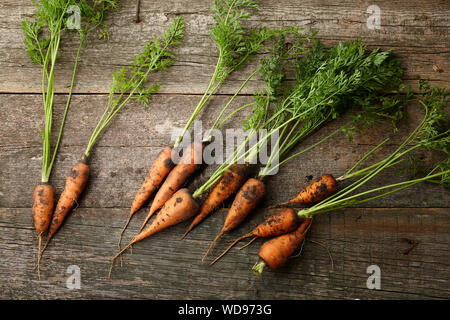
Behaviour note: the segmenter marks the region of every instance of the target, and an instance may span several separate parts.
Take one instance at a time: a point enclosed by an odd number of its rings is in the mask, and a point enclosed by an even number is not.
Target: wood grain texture
[[[243,251],[235,249],[214,266],[201,263],[201,257],[225,218],[226,210],[219,210],[197,228],[183,241],[178,240],[188,224],[183,223],[145,240],[133,247],[133,252],[125,255],[123,268],[116,264],[110,281],[106,280],[110,260],[115,250],[117,238],[129,208],[104,209],[100,208],[79,208],[73,212],[46,252],[41,263],[41,281],[37,281],[37,276],[33,270],[37,243],[28,209],[8,209],[0,208],[0,252],[3,262],[0,266],[0,297],[25,299],[78,298],[119,299],[123,298],[178,299],[405,299],[450,298],[449,229],[448,211],[442,209],[430,208],[414,210],[404,209],[366,209],[348,210],[317,216],[308,238],[328,247],[335,263],[333,270],[326,250],[312,242],[306,242],[301,256],[291,259],[288,265],[275,272],[267,270],[259,277],[252,274],[251,268],[256,261],[261,239]],[[242,226],[224,237],[214,248],[212,255],[217,255],[235,237],[248,231],[271,212],[260,209]],[[81,290],[68,290],[66,286],[67,268],[71,265],[78,265],[81,270]],[[366,289],[367,267],[374,264],[381,268],[381,290]],[[138,229],[146,213],[140,211],[131,225],[124,240],[129,240]],[[408,241],[418,241],[418,246],[406,255],[411,246]]]
[[[363,37],[366,44],[387,49],[393,49],[403,61],[407,83],[414,85],[419,75],[441,85],[448,85],[450,64],[449,38],[450,4],[446,1],[437,0],[433,1],[377,1],[381,11],[381,30],[369,30],[365,24],[369,15],[366,11],[372,1],[346,1],[336,4],[331,1],[293,1],[287,0],[275,1],[265,0],[260,2],[261,10],[247,23],[249,27],[265,25],[271,27],[294,26],[303,27],[306,33],[319,30],[318,38],[332,43]],[[107,93],[111,82],[111,74],[122,66],[129,65],[153,34],[161,34],[174,16],[183,15],[186,23],[186,34],[182,47],[176,49],[177,62],[169,71],[154,75],[154,81],[163,84],[162,92],[167,93],[201,94],[206,86],[218,55],[217,50],[209,35],[214,22],[209,11],[210,0],[183,1],[142,1],[141,10],[142,23],[134,24],[135,0],[120,1],[119,9],[111,14],[108,20],[110,35],[109,41],[96,40],[96,34],[92,34],[83,51],[80,62],[76,92],[91,93]],[[30,0],[13,1],[7,0],[0,4],[3,19],[0,24],[0,92],[40,92],[41,73],[39,67],[31,63],[24,50],[20,21],[30,17],[33,10]],[[78,36],[70,33],[62,43],[59,68],[55,75],[57,92],[67,92],[70,82],[73,60],[76,53]],[[233,74],[219,92],[228,94],[243,81],[255,66],[256,61],[242,72]],[[249,93],[263,84],[257,78],[244,89],[244,93]]]
[[[148,108],[132,101],[114,121],[94,149],[91,160],[92,176],[77,208],[73,211],[47,251],[42,262],[42,281],[38,281],[34,267],[37,243],[31,216],[31,197],[34,186],[39,182],[42,151],[39,129],[43,126],[40,68],[30,62],[24,51],[20,20],[29,17],[33,9],[30,0],[5,0],[0,3],[0,255],[0,298],[7,299],[124,299],[215,299],[450,299],[450,211],[450,191],[435,185],[419,185],[393,196],[360,206],[316,217],[309,237],[329,248],[335,262],[332,270],[327,252],[315,243],[307,242],[300,257],[293,259],[281,271],[264,273],[262,277],[255,277],[251,272],[261,240],[243,251],[234,250],[213,268],[201,263],[201,257],[223,223],[230,201],[197,228],[183,241],[178,240],[189,222],[174,227],[136,245],[132,254],[125,255],[125,267],[115,266],[111,282],[106,279],[110,259],[115,252],[117,239],[135,193],[143,180],[151,163],[163,146],[173,143],[172,129],[183,127],[207,83],[217,58],[216,49],[208,34],[213,22],[209,10],[210,0],[183,1],[141,1],[141,23],[134,24],[135,0],[121,1],[118,10],[109,17],[110,41],[97,40],[93,34],[82,53],[76,87],[61,146],[51,178],[57,194],[61,193],[67,174],[83,152],[93,128],[105,105],[112,72],[131,62],[151,35],[161,33],[173,17],[181,14],[186,20],[186,36],[183,46],[176,49],[177,61],[167,72],[156,74],[154,80],[163,86]],[[406,83],[414,86],[418,77],[430,78],[432,84],[450,88],[450,53],[449,46],[450,4],[446,1],[395,0],[377,2],[382,11],[381,30],[367,30],[367,8],[373,2],[363,0],[334,2],[325,0],[275,1],[263,0],[260,11],[249,21],[248,26],[303,26],[306,32],[319,29],[319,38],[330,44],[360,37],[371,47],[393,49],[403,64]],[[290,199],[311,179],[325,172],[340,176],[364,153],[388,136],[392,137],[386,147],[374,154],[370,161],[380,159],[402,141],[421,119],[422,113],[411,104],[408,121],[400,124],[398,133],[394,134],[388,125],[378,126],[355,136],[351,142],[339,136],[283,166],[278,174],[267,180],[267,194],[260,207],[245,224],[222,239],[213,250],[211,258],[223,250],[231,239],[251,229],[273,211],[265,209],[268,205]],[[63,44],[56,77],[55,128],[63,111],[76,44],[76,36],[70,35]],[[240,73],[235,73],[200,115],[205,130],[212,123],[222,106],[255,66],[255,62]],[[317,141],[349,120],[347,116],[330,123],[302,143],[296,151]],[[373,264],[381,266],[381,290],[366,289],[367,267]],[[81,267],[81,290],[70,290],[66,288],[67,268],[70,264]],[[370,186],[377,186],[386,181],[398,181],[408,176],[393,169],[371,181]],[[192,191],[202,184],[217,166],[204,167],[187,186]],[[255,78],[236,100],[236,105],[250,101],[249,94],[263,83]],[[139,228],[148,207],[140,211],[132,222],[124,240],[129,240]],[[225,128],[237,128],[249,111],[244,111],[227,124]],[[416,154],[427,164],[440,156],[427,152]]]

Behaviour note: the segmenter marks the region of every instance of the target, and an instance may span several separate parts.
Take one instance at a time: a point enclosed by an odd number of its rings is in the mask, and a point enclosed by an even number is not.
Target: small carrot
[[[132,203],[129,215],[124,227],[123,226],[118,243],[119,251],[120,249],[121,241],[124,233],[133,216],[150,197],[156,189],[157,189],[164,179],[174,167],[174,164],[172,160],[172,148],[166,146],[160,153],[153,163],[149,171],[149,175],[145,179],[139,190],[136,195]]]
[[[231,207],[228,212],[224,225],[222,229],[211,244],[204,256],[203,255],[202,262],[206,257],[212,248],[219,238],[223,236],[223,234],[232,230],[245,220],[248,215],[256,206],[262,198],[265,192],[265,184],[261,180],[253,178],[249,178],[246,182],[240,189],[237,194],[233,202]]]
[[[311,218],[306,218],[295,231],[274,238],[264,243],[259,250],[259,257],[262,259],[254,265],[253,270],[256,274],[261,274],[265,266],[268,265],[273,270],[278,268],[285,264],[287,260],[295,251],[303,241],[306,233],[308,230],[312,220]]]
[[[284,208],[279,210],[275,213],[267,218],[264,222],[260,224],[256,227],[250,232],[234,240],[227,249],[212,262],[211,261],[211,265],[215,263],[220,259],[235,245],[242,240],[248,238],[252,237],[257,238],[263,238],[276,236],[290,232],[296,229],[300,221],[294,210],[291,208]]]
[[[169,227],[182,222],[190,218],[198,212],[199,206],[189,193],[188,189],[184,188],[179,190],[166,202],[150,225],[148,226],[132,239],[133,240],[112,259],[112,263],[134,244],[152,235]]]
[[[163,184],[157,192],[153,201],[149,212],[144,222],[141,227],[140,231],[142,231],[149,219],[157,210],[163,206],[166,201],[172,197],[172,196],[185,182],[195,171],[201,161],[202,157],[203,146],[201,142],[193,142],[185,151],[180,161],[170,172]]]
[[[198,215],[194,219],[184,234],[180,239],[184,239],[191,230],[200,223],[229,197],[241,187],[249,173],[249,166],[246,164],[232,164],[223,175],[219,182],[215,186],[208,195],[204,202],[202,204]]]
[[[328,174],[324,174],[310,184],[305,188],[294,198],[288,201],[270,207],[276,207],[283,206],[291,204],[312,204],[323,200],[327,198],[331,195],[336,191],[338,186],[338,182],[332,175]]]
[[[73,167],[70,174],[66,180],[65,187],[58,201],[52,219],[46,243],[42,251],[47,247],[54,234],[58,231],[70,210],[77,201],[86,186],[89,176],[90,170],[87,163],[88,159],[87,155],[83,155],[82,159]]]
[[[34,224],[35,228],[38,233],[38,248],[37,267],[38,277],[40,281],[40,269],[41,247],[43,234],[48,228],[52,219],[52,215],[54,207],[55,201],[55,190],[49,183],[43,183],[35,187],[33,194],[33,199],[34,199],[32,208]]]

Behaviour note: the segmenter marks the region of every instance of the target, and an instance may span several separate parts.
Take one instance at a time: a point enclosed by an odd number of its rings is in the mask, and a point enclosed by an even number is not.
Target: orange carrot
[[[337,180],[333,176],[329,174],[322,174],[318,179],[314,181],[310,184],[304,189],[294,198],[288,201],[271,207],[283,206],[291,204],[310,204],[315,203],[321,201],[325,199],[331,195],[337,190],[338,184]]]
[[[146,177],[144,182],[135,197],[131,206],[130,215],[132,215],[140,209],[141,207],[149,198],[173,168],[174,164],[172,161],[172,150],[170,147],[166,146],[160,153],[153,163],[149,171],[149,175]]]
[[[249,173],[249,166],[246,164],[233,164],[223,175],[219,182],[216,184],[202,204],[198,215],[194,219],[181,239],[183,239],[193,228],[199,224],[231,195],[237,191],[241,187]]]
[[[40,269],[41,247],[43,234],[48,228],[50,224],[54,207],[55,201],[55,191],[53,187],[47,183],[43,183],[35,187],[33,194],[33,204],[32,208],[34,224],[35,228],[38,233],[38,248],[37,267],[38,277],[40,281]]]
[[[306,233],[312,221],[311,217],[303,220],[299,227],[295,231],[279,236],[264,243],[259,250],[259,256],[261,259],[253,268],[254,272],[259,274],[261,274],[266,264],[273,270],[278,268],[285,264],[287,260],[295,251],[303,241]]]
[[[235,245],[242,240],[248,238],[252,237],[257,238],[262,238],[271,237],[287,233],[292,231],[297,228],[300,220],[292,208],[283,208],[267,218],[264,222],[260,224],[256,227],[250,232],[240,237],[233,241],[229,247],[211,263],[211,265],[218,261],[221,258]]]
[[[250,178],[246,182],[240,189],[237,194],[228,213],[223,227],[220,233],[216,237],[212,243],[203,257],[202,260],[203,261],[209,253],[212,248],[219,238],[224,234],[236,228],[239,224],[243,222],[248,215],[256,206],[262,198],[265,192],[265,184],[261,180]]]
[[[149,212],[144,222],[141,227],[140,231],[142,231],[149,219],[157,210],[163,206],[166,201],[172,197],[172,196],[185,182],[195,171],[202,158],[203,145],[199,142],[193,142],[185,151],[179,164],[176,165],[170,172],[165,181],[158,191],[153,201]]]
[[[148,237],[169,227],[180,223],[190,218],[198,212],[199,206],[189,193],[188,189],[184,188],[179,190],[166,202],[150,225],[148,226],[132,239],[133,240],[112,259],[112,263],[134,244]]]
[[[156,189],[157,189],[164,179],[174,167],[174,163],[172,161],[172,148],[166,146],[160,153],[153,163],[149,171],[149,175],[145,179],[134,199],[132,204],[128,218],[121,232],[120,237],[118,243],[119,251],[120,249],[121,241],[124,233],[132,217],[150,197]]]
[[[89,176],[90,170],[87,164],[87,158],[84,154],[83,157],[72,169],[70,174],[66,180],[65,187],[57,203],[52,219],[46,243],[43,250],[48,246],[49,242],[60,227],[73,206],[77,202],[87,183]]]

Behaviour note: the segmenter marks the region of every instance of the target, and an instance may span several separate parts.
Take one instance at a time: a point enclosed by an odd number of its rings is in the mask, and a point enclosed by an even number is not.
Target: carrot
[[[175,165],[172,160],[172,148],[166,146],[159,154],[153,163],[149,171],[149,175],[145,179],[139,190],[136,195],[132,203],[129,215],[124,227],[123,226],[118,243],[119,250],[123,234],[132,218],[132,217],[150,197],[153,193],[159,186]]]
[[[38,250],[37,265],[38,277],[40,281],[40,269],[41,247],[43,234],[48,228],[50,224],[54,207],[55,201],[55,190],[51,185],[47,183],[43,183],[35,187],[33,194],[33,199],[34,199],[32,208],[34,224],[35,228],[38,233]]]
[[[331,195],[337,190],[338,184],[337,180],[333,176],[329,174],[324,174],[310,184],[305,188],[294,198],[288,201],[270,207],[286,206],[290,204],[310,204],[318,202],[323,200],[327,198]]]
[[[172,161],[172,148],[166,146],[160,153],[153,163],[149,171],[149,175],[145,179],[134,199],[131,207],[130,214],[131,215],[138,211],[162,182],[164,179],[174,167],[174,163]]]
[[[112,263],[134,244],[152,235],[169,227],[182,222],[190,218],[198,212],[199,206],[189,193],[188,189],[184,188],[179,190],[166,202],[150,225],[148,226],[132,239],[133,240],[112,259]]]
[[[300,221],[294,210],[291,208],[284,208],[279,210],[275,213],[267,218],[264,222],[260,224],[256,227],[250,232],[234,240],[227,249],[212,262],[211,261],[211,265],[218,261],[221,258],[235,245],[242,240],[248,238],[252,237],[257,238],[263,238],[275,236],[290,232],[296,229]]]
[[[258,274],[261,274],[265,266],[267,265],[273,270],[278,268],[285,264],[287,260],[295,251],[303,241],[306,233],[311,223],[312,219],[310,218],[306,218],[295,231],[279,236],[264,243],[259,250],[259,257],[262,259],[253,267],[253,271]]]
[[[223,175],[219,182],[215,186],[208,195],[204,202],[202,204],[198,215],[194,219],[184,234],[180,239],[184,239],[189,232],[196,226],[199,224],[232,194],[238,190],[241,187],[249,173],[249,166],[246,164],[232,164]]]
[[[51,239],[61,226],[67,215],[73,206],[77,202],[87,183],[90,171],[89,167],[87,163],[88,159],[84,154],[82,159],[74,166],[66,180],[65,187],[58,201],[52,219],[46,243],[43,250],[47,247]]]
[[[203,255],[202,261],[205,259],[214,245],[221,236],[237,227],[248,215],[256,206],[262,198],[265,192],[265,184],[260,180],[253,178],[249,178],[246,182],[241,188],[237,194],[227,215],[224,225],[222,229],[211,244],[204,256]]]
[[[170,172],[165,181],[156,194],[151,206],[150,210],[144,222],[141,227],[140,231],[142,231],[149,219],[158,209],[162,207],[167,200],[171,198],[174,193],[181,187],[190,176],[194,173],[202,159],[203,145],[201,142],[193,142],[185,151],[179,163]]]

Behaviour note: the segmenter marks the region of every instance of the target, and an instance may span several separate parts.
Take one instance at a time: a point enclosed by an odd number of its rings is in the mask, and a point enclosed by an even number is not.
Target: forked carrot
[[[225,233],[230,231],[237,227],[257,205],[264,195],[265,191],[265,185],[263,181],[253,178],[249,178],[246,182],[241,188],[237,194],[228,213],[223,227],[219,234],[216,237],[204,255],[202,261],[205,259],[214,245]]]
[[[253,271],[258,274],[262,273],[265,266],[268,265],[273,270],[278,268],[285,264],[288,259],[300,245],[303,241],[306,233],[311,223],[312,219],[307,217],[296,230],[290,233],[284,234],[265,242],[261,247],[258,254],[261,260],[254,265]]]
[[[232,164],[219,181],[210,192],[205,200],[202,204],[198,215],[194,219],[184,234],[180,239],[184,239],[189,232],[200,223],[218,207],[230,196],[234,193],[241,187],[248,175],[249,171],[249,165],[245,164]]]
[[[300,222],[300,220],[292,208],[284,208],[279,210],[275,213],[267,218],[264,222],[260,224],[256,227],[250,232],[234,240],[226,250],[213,261],[210,263],[211,265],[215,263],[220,259],[233,247],[239,242],[244,239],[252,237],[257,238],[262,238],[271,237],[287,233],[295,230]]]

